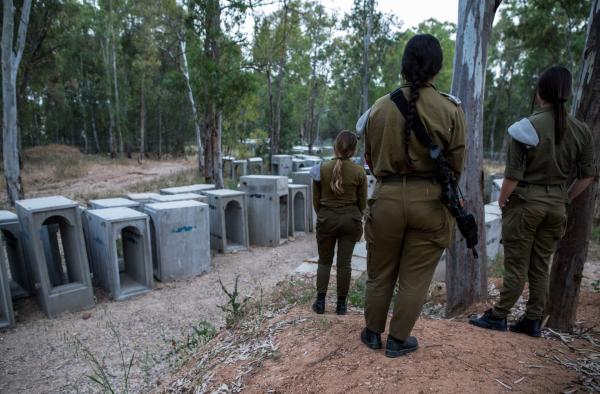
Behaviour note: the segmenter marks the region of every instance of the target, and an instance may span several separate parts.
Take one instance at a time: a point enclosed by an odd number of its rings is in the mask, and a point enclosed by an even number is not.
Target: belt
[[[544,187],[548,188],[551,187],[564,187],[564,184],[536,184],[523,181],[519,181],[517,185],[518,187],[522,187],[526,188],[531,186]]]
[[[398,174],[392,174],[382,177],[378,177],[378,181],[382,183],[400,182],[409,181],[427,181],[434,182],[437,180],[433,177],[427,177],[414,175]]]

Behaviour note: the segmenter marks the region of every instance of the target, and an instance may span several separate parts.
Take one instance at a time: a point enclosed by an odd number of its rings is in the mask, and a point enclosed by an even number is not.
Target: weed
[[[241,321],[245,314],[245,308],[247,303],[250,299],[250,297],[245,297],[240,302],[240,295],[238,289],[239,275],[236,277],[233,291],[228,291],[220,279],[218,280],[223,292],[227,295],[228,299],[226,304],[220,306],[218,307],[226,313],[225,319],[227,328],[231,328]]]
[[[210,322],[202,321],[195,326],[193,326],[191,332],[186,335],[184,339],[178,342],[171,338],[171,348],[166,357],[175,362],[171,362],[172,367],[180,365],[196,352],[197,348],[213,339],[218,333],[215,327]]]
[[[290,279],[289,281],[285,281],[279,284],[275,290],[273,296],[274,304],[280,307],[283,305],[297,304],[306,304],[314,297],[315,291],[313,282],[314,281],[302,278],[299,279]]]
[[[502,255],[498,255],[498,256],[494,261],[488,268],[488,276],[491,277],[503,277],[505,273],[504,260],[503,256]]]
[[[600,293],[600,279],[592,282],[592,288],[593,288],[595,292]]]
[[[76,355],[81,355],[91,368],[92,372],[88,377],[91,382],[101,387],[103,393],[117,393],[117,383],[113,379],[114,375],[110,373],[104,363],[100,361],[99,357],[76,336],[67,336],[67,340],[74,346]],[[123,375],[123,379],[121,384],[122,388],[121,393],[129,393],[129,380],[135,357],[134,352],[128,360],[125,355],[124,347],[119,334],[113,323],[109,321],[107,327],[116,340],[121,361],[121,366]]]
[[[360,308],[364,308],[365,296],[366,285],[365,281],[361,280],[355,280],[351,285],[348,295],[348,301],[350,305]]]

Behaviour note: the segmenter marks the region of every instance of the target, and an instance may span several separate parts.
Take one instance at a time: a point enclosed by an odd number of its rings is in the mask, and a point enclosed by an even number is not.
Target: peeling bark
[[[16,86],[18,69],[21,61],[24,48],[32,1],[24,0],[22,5],[17,34],[16,45],[14,39],[15,8],[12,0],[3,0],[3,14],[1,48],[2,70],[2,93],[3,115],[3,162],[9,205],[14,206],[15,202],[24,197],[24,193],[21,182],[18,121],[17,110],[17,90]]]
[[[467,125],[466,158],[466,167],[463,171],[460,184],[465,196],[466,207],[475,216],[479,229],[479,242],[477,248],[479,259],[474,259],[462,236],[457,232],[453,243],[448,251],[446,265],[447,302],[446,315],[451,316],[462,311],[475,302],[484,301],[487,296],[487,265],[483,194],[483,112],[487,51],[495,12],[500,2],[492,0],[460,0],[456,47],[454,62],[454,71],[452,83],[452,94],[461,99]]]

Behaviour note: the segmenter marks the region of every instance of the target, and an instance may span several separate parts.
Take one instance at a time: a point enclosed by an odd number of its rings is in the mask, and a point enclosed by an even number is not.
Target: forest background
[[[318,2],[297,0],[256,1],[177,0],[33,0],[22,60],[16,80],[20,148],[56,143],[77,146],[84,152],[159,158],[169,156],[193,155],[199,147],[212,150],[210,133],[220,133],[222,155],[263,156],[289,151],[292,146],[300,144],[312,147],[331,140],[341,129],[353,130],[357,117],[379,97],[395,89],[400,84],[401,57],[405,43],[416,33],[431,33],[441,41],[444,52],[444,67],[435,85],[442,91],[450,91],[456,25],[431,19],[407,30],[397,16],[380,12],[374,0],[355,0],[351,12],[335,15]],[[484,148],[486,158],[500,160],[505,149],[507,126],[530,112],[535,80],[544,68],[559,63],[578,73],[591,1],[561,0],[504,0],[498,12],[489,47],[485,97]],[[255,22],[250,30],[244,28],[251,17]],[[265,15],[265,4],[276,9]],[[207,164],[199,157],[200,169]]]

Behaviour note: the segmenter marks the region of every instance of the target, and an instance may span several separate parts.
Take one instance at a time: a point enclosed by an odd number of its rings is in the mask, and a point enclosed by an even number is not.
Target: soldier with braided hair
[[[369,204],[365,227],[365,238],[367,242],[367,281],[365,311],[366,326],[361,333],[361,341],[371,349],[382,348],[381,335],[385,330],[389,308],[395,285],[398,290],[389,327],[385,355],[389,357],[397,357],[416,350],[418,346],[417,339],[410,334],[420,312],[436,267],[444,250],[450,245],[455,221],[440,200],[441,186],[437,180],[438,169],[427,148],[420,143],[414,132],[414,119],[420,118],[432,140],[443,152],[456,178],[460,175],[464,162],[466,130],[464,116],[459,100],[438,91],[433,83],[442,66],[443,54],[438,40],[430,35],[416,35],[407,43],[403,56],[401,73],[405,83],[400,88],[409,105],[409,112],[405,118],[389,95],[379,98],[371,108],[365,130],[365,158],[372,172],[379,180]]]

